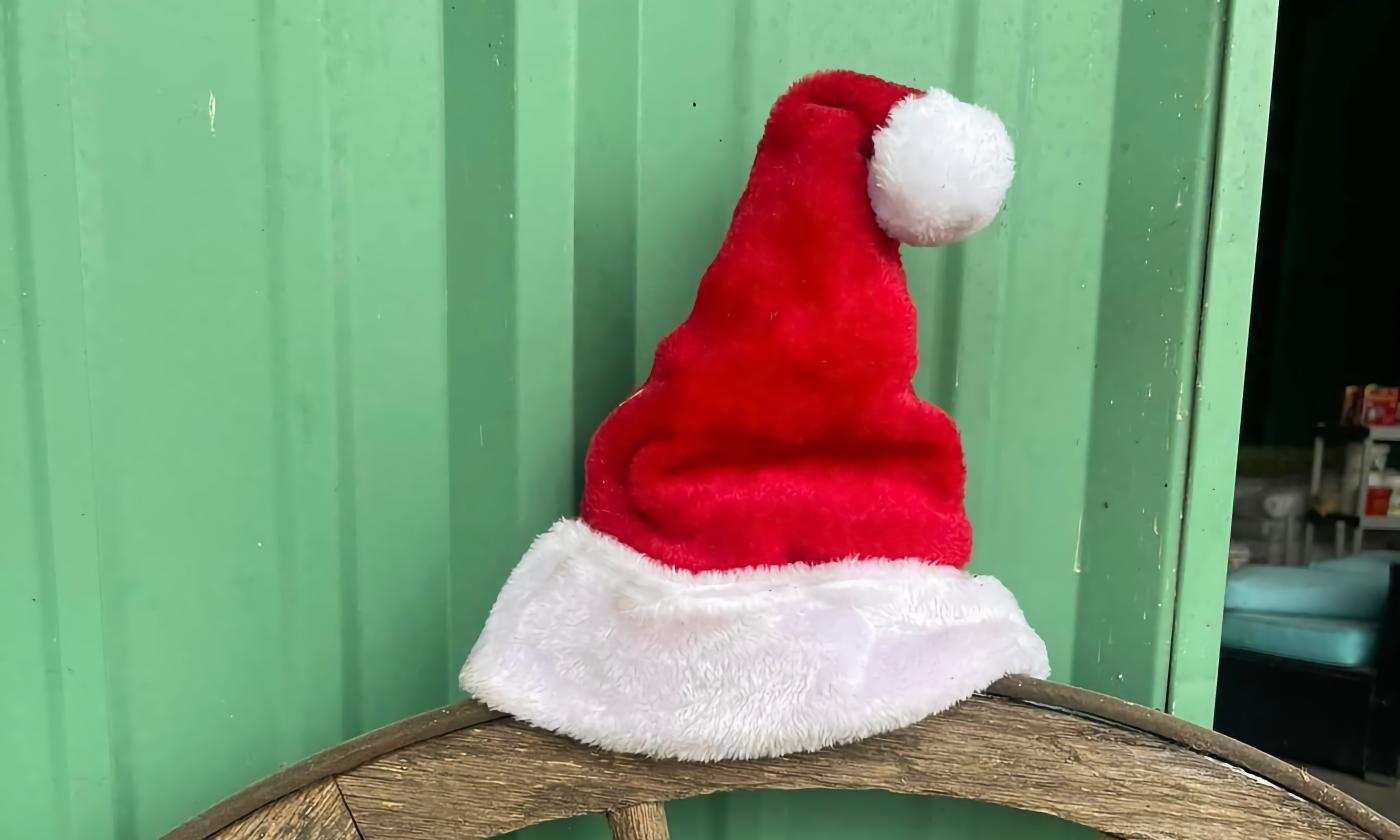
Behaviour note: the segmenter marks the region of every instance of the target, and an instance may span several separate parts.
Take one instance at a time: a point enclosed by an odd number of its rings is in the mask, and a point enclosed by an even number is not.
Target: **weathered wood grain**
[[[448,734],[392,753],[344,774],[340,780],[346,802],[366,840],[425,840],[442,837],[488,837],[547,820],[604,811],[623,803],[672,800],[731,789],[857,788],[956,797],[1051,814],[1113,835],[1156,840],[1216,840],[1223,837],[1252,837],[1288,840],[1372,837],[1339,816],[1241,768],[1136,729],[1124,728],[1054,709],[1001,698],[975,697],[953,710],[897,732],[821,752],[760,761],[701,764],[659,761],[602,752],[508,719]]]
[[[257,782],[222,801],[168,833],[162,840],[204,840],[235,821],[262,807],[306,786],[321,781],[399,748],[445,733],[505,717],[502,713],[491,710],[480,704],[471,701],[429,711],[372,731],[324,751]]]
[[[290,794],[331,780],[360,793],[355,803],[367,820],[411,826],[404,838],[431,837],[444,821],[459,825],[496,821],[512,825],[736,788],[870,788],[966,797],[1059,815],[1122,837],[1228,837],[1253,832],[1264,838],[1361,836],[1400,840],[1400,827],[1299,769],[1221,735],[1158,712],[1081,689],[1015,676],[994,684],[987,692],[1003,700],[980,698],[900,732],[821,753],[762,762],[695,765],[602,754],[525,726],[471,702],[432,711],[373,732],[299,763],[236,794],[168,835],[166,840],[204,840],[261,809],[290,808]],[[375,799],[366,792],[438,772],[443,776],[414,797]],[[573,776],[595,773],[601,767],[614,775],[578,785],[578,801],[569,800]],[[630,773],[642,782],[617,785],[605,780]],[[548,767],[573,767],[568,772],[536,773],[541,762]],[[469,812],[479,805],[497,810],[479,818]],[[1134,829],[1145,820],[1157,826],[1154,834]],[[1273,830],[1281,820],[1289,825],[1284,833]],[[384,837],[358,826],[367,838]]]
[[[607,818],[613,840],[669,840],[669,831],[664,806],[656,801],[625,806],[607,811]]]
[[[328,779],[297,791],[247,816],[215,835],[216,840],[362,840],[346,807],[335,782]]]
[[[1400,827],[1335,787],[1316,778],[1297,766],[1222,734],[1154,709],[1127,702],[1114,697],[1070,686],[1022,676],[1010,676],[995,683],[986,693],[1096,718],[1110,725],[1131,728],[1154,734],[1168,741],[1236,766],[1249,773],[1260,777],[1343,818],[1373,836],[1400,840]]]

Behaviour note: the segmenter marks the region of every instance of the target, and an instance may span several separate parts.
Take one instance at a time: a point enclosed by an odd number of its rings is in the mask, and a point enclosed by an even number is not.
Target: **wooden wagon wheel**
[[[694,764],[603,752],[522,723],[471,702],[416,716],[342,744],[252,786],[173,831],[165,840],[248,840],[289,836],[306,840],[420,840],[492,836],[542,822],[589,813],[606,813],[615,839],[658,840],[668,837],[663,802],[716,792],[743,789],[870,789],[961,798],[1053,815],[1121,838],[1381,838],[1400,840],[1400,827],[1295,767],[1220,735],[1161,713],[1092,692],[1026,678],[1008,678],[955,708],[901,730],[840,747],[775,759]]]

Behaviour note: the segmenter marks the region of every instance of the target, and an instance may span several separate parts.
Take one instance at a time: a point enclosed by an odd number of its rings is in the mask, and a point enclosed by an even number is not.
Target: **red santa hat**
[[[1048,675],[1047,652],[1010,593],[994,579],[966,574],[972,535],[964,510],[964,466],[958,431],[945,413],[913,394],[917,329],[898,244],[942,245],[984,228],[999,209],[1013,174],[1012,144],[997,116],[936,89],[924,92],[856,73],[836,70],[801,79],[776,102],[719,255],[702,278],[691,316],[660,343],[646,384],[603,421],[587,454],[581,516],[561,521],[535,541],[507,581],[461,674],[461,685],[489,706],[603,748],[692,760],[759,757],[811,750],[897,728],[947,708],[1006,674]]]

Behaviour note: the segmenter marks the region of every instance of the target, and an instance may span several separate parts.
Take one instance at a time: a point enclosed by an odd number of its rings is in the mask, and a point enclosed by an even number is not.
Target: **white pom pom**
[[[999,210],[1014,173],[1014,149],[1004,126],[996,115],[983,107],[965,103],[943,90],[931,89],[925,95],[908,97],[891,110],[886,125],[873,134],[873,155],[869,165],[868,193],[878,221],[887,234],[911,245],[937,246],[963,239],[986,226]]]

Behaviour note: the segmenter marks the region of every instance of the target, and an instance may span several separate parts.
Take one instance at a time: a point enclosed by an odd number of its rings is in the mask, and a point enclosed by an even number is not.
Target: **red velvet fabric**
[[[724,244],[701,281],[692,315],[661,342],[645,386],[603,421],[587,455],[581,516],[590,526],[669,566],[694,571],[832,561],[854,556],[910,558],[962,568],[971,553],[971,532],[963,507],[965,473],[959,434],[945,413],[915,396],[910,383],[916,366],[916,320],[896,242],[879,228],[867,196],[867,165],[872,136],[897,102],[919,91],[860,74],[836,70],[801,79],[775,103]]]

